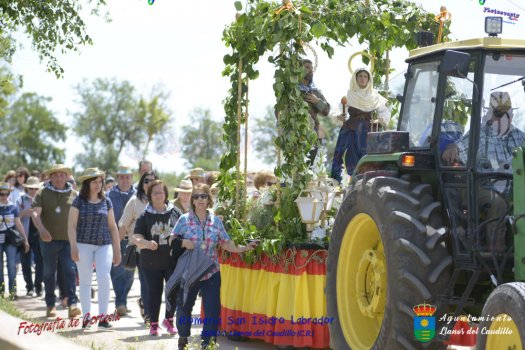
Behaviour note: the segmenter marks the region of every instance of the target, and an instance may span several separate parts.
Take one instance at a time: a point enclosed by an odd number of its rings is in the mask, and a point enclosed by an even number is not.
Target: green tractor
[[[330,327],[331,347],[335,349],[444,349],[457,319],[462,315],[470,315],[470,320],[480,321],[477,332],[477,349],[522,349],[525,344],[525,155],[525,40],[508,40],[496,37],[450,42],[419,48],[410,52],[403,96],[397,96],[402,105],[397,131],[368,134],[367,155],[359,162],[336,218],[329,248],[326,292],[328,316],[335,318]],[[429,310],[422,325],[427,333],[417,335],[418,325],[414,322],[418,305]]]

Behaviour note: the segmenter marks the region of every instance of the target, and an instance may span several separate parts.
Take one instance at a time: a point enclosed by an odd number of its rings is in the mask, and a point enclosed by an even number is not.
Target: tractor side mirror
[[[443,59],[438,69],[439,73],[442,73],[448,76],[458,77],[461,78],[465,78],[468,76],[469,64],[471,59],[471,55],[467,53],[451,50],[447,50],[444,55]]]

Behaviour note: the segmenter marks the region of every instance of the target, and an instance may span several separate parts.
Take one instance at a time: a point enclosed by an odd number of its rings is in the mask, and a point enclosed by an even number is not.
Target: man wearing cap
[[[119,166],[117,173],[117,185],[115,186],[109,191],[108,196],[112,202],[116,222],[118,223],[122,216],[125,206],[132,196],[135,195],[136,191],[132,184],[132,171],[130,167],[126,166]],[[127,296],[132,286],[134,274],[134,270],[126,270],[121,263],[120,265],[111,267],[111,277],[114,293],[115,291],[115,303],[118,314],[122,316],[127,315]],[[120,242],[121,253],[123,256],[128,243],[128,238],[124,237]]]
[[[484,119],[485,123],[480,129],[479,139],[475,167],[478,173],[505,173],[512,174],[512,150],[525,142],[525,133],[512,125],[513,114],[510,96],[507,92],[496,91],[491,93],[488,111]],[[486,223],[483,227],[487,233],[488,244],[491,251],[496,252],[502,252],[505,248],[505,225],[499,225],[498,220],[506,215],[508,203],[503,199],[508,188],[508,183],[505,179],[495,181],[480,181],[477,201],[480,215]],[[462,166],[466,165],[469,146],[469,132],[455,143],[448,145],[443,153],[442,158],[446,165]]]
[[[489,109],[484,119],[486,123],[481,127],[476,162],[476,168],[478,172],[499,172],[512,173],[512,150],[517,147],[521,146],[525,140],[525,133],[512,125],[513,114],[510,96],[507,92],[493,92],[490,96],[490,100]],[[442,157],[446,164],[451,165],[458,163],[466,165],[469,143],[469,132],[460,140],[455,143],[448,145],[443,153]]]
[[[43,264],[39,241],[39,234],[31,218],[35,215],[32,205],[33,200],[37,192],[41,187],[40,179],[31,175],[23,186],[26,190],[17,200],[16,205],[19,211],[19,215],[25,231],[28,237],[29,251],[25,253],[21,253],[21,261],[23,276],[26,283],[26,296],[34,296],[35,291],[38,298],[42,295],[43,272]],[[33,255],[35,264],[35,278],[33,283],[31,266]]]
[[[185,179],[190,179],[194,187],[197,184],[201,183],[205,183],[205,173],[204,169],[200,168],[196,168],[191,170],[189,175],[185,176]]]
[[[173,201],[173,205],[182,211],[182,213],[186,213],[190,210],[191,206],[191,195],[193,188],[192,182],[189,180],[181,180],[179,187],[175,188],[175,190],[178,194],[177,198]]]
[[[43,258],[44,272],[45,298],[47,309],[46,317],[56,317],[56,310],[55,306],[56,298],[55,292],[57,264],[60,261],[67,293],[69,310],[68,315],[71,319],[81,314],[81,310],[77,307],[76,284],[76,268],[71,256],[71,249],[68,236],[68,215],[71,204],[78,193],[72,189],[71,184],[67,182],[68,178],[72,173],[71,169],[61,164],[57,164],[44,173],[51,179],[43,189],[39,190],[32,203],[35,215],[33,221],[40,234],[40,246]]]

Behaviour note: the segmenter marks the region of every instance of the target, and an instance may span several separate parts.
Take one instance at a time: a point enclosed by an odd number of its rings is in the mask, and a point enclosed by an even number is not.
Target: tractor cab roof
[[[498,37],[486,37],[480,38],[447,42],[419,48],[410,51],[406,62],[410,62],[416,59],[433,55],[450,49],[459,51],[479,49],[492,50],[525,50],[525,40],[515,39],[506,39]]]

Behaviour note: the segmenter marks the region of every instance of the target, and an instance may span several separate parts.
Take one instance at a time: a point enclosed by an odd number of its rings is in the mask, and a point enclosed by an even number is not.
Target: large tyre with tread
[[[478,350],[505,349],[522,350],[525,345],[525,283],[519,282],[513,282],[498,286],[489,296],[483,308],[478,332],[477,345]]]
[[[365,349],[442,349],[446,347],[440,342],[424,343],[415,340],[413,322],[414,317],[413,306],[424,302],[436,305],[438,295],[442,295],[450,278],[450,271],[453,260],[444,243],[448,230],[443,226],[441,204],[433,199],[431,185],[418,183],[411,178],[376,177],[367,181],[359,180],[346,197],[337,215],[329,247],[326,291],[328,316],[335,319],[330,325],[331,348],[339,350],[348,349],[358,350]]]

